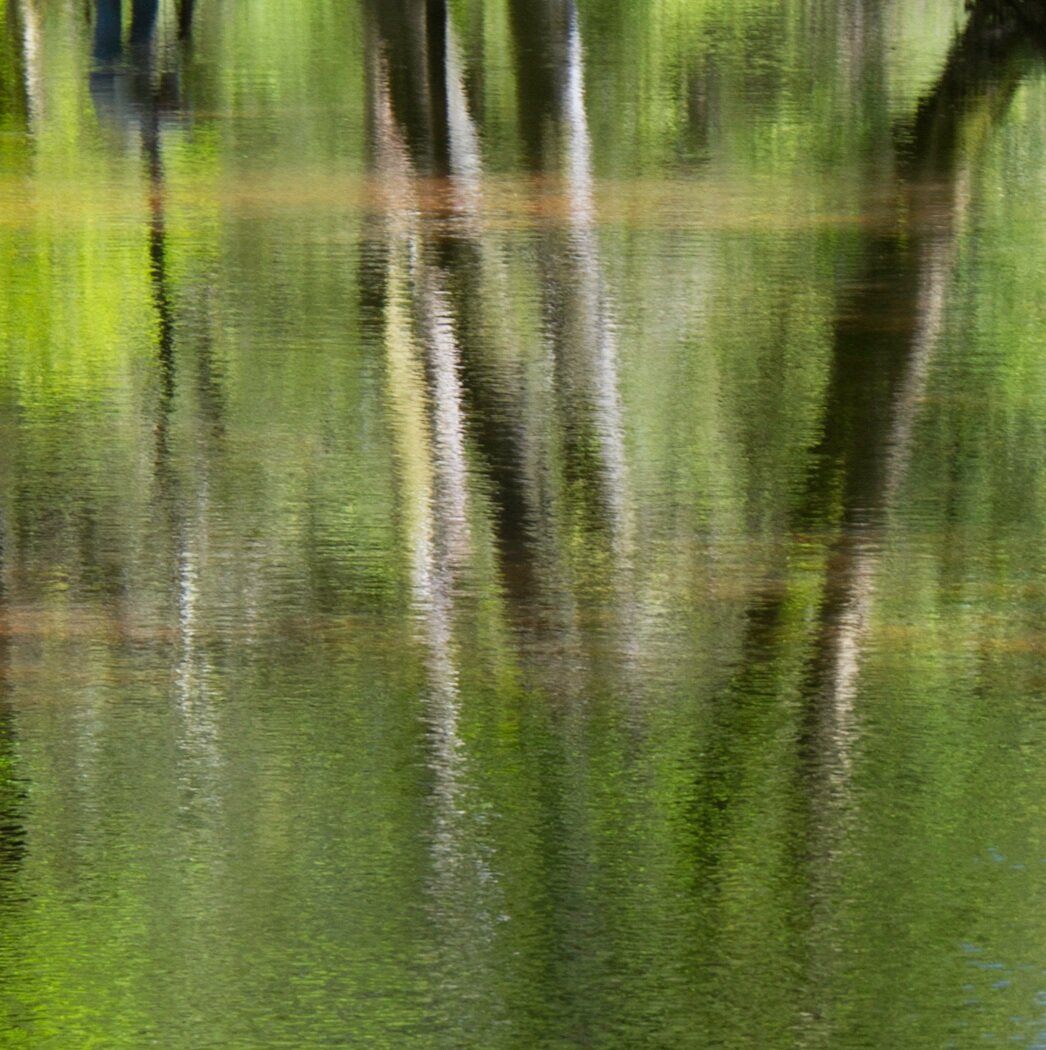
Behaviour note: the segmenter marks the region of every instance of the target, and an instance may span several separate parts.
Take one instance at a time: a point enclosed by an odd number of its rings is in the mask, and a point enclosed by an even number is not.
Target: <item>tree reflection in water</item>
[[[983,310],[1033,283],[1006,239],[1017,212],[984,184],[1024,162],[997,155],[1001,140],[1038,156],[1037,5],[974,2],[952,44],[933,26],[911,43],[890,24],[926,4],[761,5],[369,0],[358,6],[96,4],[88,27],[70,8],[7,0],[0,64],[4,212],[0,248],[10,271],[0,335],[0,894],[13,931],[0,965],[13,999],[70,1043],[192,1045],[203,1019],[217,1044],[315,1045],[858,1046],[916,988],[927,1030],[909,1045],[939,1046],[954,1028],[957,927],[1021,954],[1006,910],[1032,915],[984,864],[956,883],[933,872],[976,855],[978,806],[1018,838],[1032,826],[1032,790],[998,771],[1029,770],[1031,723],[988,708],[1005,689],[1028,701],[1037,673],[1023,652],[1038,593],[1015,530],[969,567],[963,609],[910,599],[895,562],[914,543],[941,554],[954,507],[914,524],[907,505],[925,473],[955,471],[964,499],[1003,502],[1013,478],[962,475],[969,447],[926,455],[927,429],[952,437],[960,286]],[[1009,414],[998,439],[1030,491],[1022,525],[1031,536],[1039,456],[1033,394],[1020,401],[1022,343],[997,319],[971,338],[970,359],[998,336],[986,387]],[[899,605],[946,635],[926,657],[950,706],[933,733],[889,617]],[[997,666],[970,684],[964,648],[999,631]],[[976,798],[980,762],[1016,797]],[[905,814],[892,851],[875,834]],[[937,825],[948,849],[918,850]],[[903,931],[879,934],[884,905]],[[971,259],[986,244],[1005,266]]]

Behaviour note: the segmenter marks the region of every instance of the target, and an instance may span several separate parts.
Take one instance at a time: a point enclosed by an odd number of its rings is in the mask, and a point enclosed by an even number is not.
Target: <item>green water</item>
[[[95,1048],[850,1048],[1046,1047],[1046,14],[1029,0],[589,0],[138,0],[0,0],[0,1046],[36,1050]]]

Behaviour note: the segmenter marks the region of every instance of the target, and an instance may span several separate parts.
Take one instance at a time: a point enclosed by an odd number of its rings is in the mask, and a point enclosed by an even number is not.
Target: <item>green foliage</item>
[[[4,0],[0,60],[0,943],[0,1042],[15,1048],[273,1046],[925,1047],[1035,1037],[1041,1026],[1044,765],[1040,753],[1044,399],[1046,80],[1032,51],[956,50],[962,4],[799,0],[583,0],[573,53],[566,0],[529,4],[548,51],[535,54],[514,0],[448,4],[461,77],[417,42],[423,4],[392,34],[376,3],[200,2],[190,34],[179,36],[177,5],[162,5],[150,49],[96,62],[81,4]],[[960,90],[933,109],[934,179],[894,155],[918,111],[957,67]],[[438,108],[458,88],[477,155]]]

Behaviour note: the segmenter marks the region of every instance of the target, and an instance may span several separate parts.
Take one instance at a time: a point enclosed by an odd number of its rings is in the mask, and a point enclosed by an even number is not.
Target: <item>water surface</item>
[[[362,0],[338,4],[265,0],[0,0],[0,1044],[28,1048],[520,1047],[705,1048],[1046,1047],[1046,554],[1046,79],[1042,17],[1031,0],[699,0]]]

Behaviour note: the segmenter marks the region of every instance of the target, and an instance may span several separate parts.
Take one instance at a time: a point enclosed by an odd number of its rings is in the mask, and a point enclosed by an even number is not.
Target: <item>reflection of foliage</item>
[[[465,870],[443,901],[429,902],[430,746],[418,717],[427,664],[410,619],[411,536],[434,469],[429,397],[407,247],[390,247],[368,128],[366,5],[203,4],[186,53],[168,22],[158,28],[159,70],[179,66],[179,98],[158,117],[164,181],[149,176],[136,126],[101,120],[89,97],[89,52],[77,8],[4,0],[0,61],[0,478],[6,582],[0,716],[0,779],[14,764],[33,787],[31,809],[0,780],[0,818],[30,822],[33,849],[18,858],[21,894],[1,968],[11,1045],[193,1045],[203,1023],[215,1045],[385,1043],[652,1046],[764,1046],[939,1045],[949,1036],[969,967],[958,938],[1019,973],[977,1010],[1001,1031],[1035,996],[1027,930],[1038,930],[1037,887],[988,853],[1040,858],[1042,776],[1027,698],[1041,690],[1043,448],[1043,166],[1046,84],[988,63],[987,77],[1009,108],[970,97],[949,147],[968,179],[943,332],[919,405],[906,474],[874,538],[881,555],[845,806],[811,775],[803,713],[833,554],[829,535],[852,512],[854,463],[876,459],[852,434],[827,465],[814,462],[842,402],[832,375],[846,303],[877,309],[868,274],[908,280],[931,221],[898,186],[891,149],[946,64],[955,4],[855,3],[589,0],[578,5],[596,189],[598,280],[586,290],[568,228],[556,69],[519,74],[527,49],[515,3],[451,3],[486,175],[478,214],[461,219],[439,179],[415,180],[417,239],[458,315],[472,547],[453,612],[458,678]],[[602,296],[611,299],[634,541],[623,556],[608,525],[604,441],[582,336]],[[174,380],[165,401],[148,229],[161,193]],[[420,170],[438,170],[438,128],[406,127]],[[819,512],[795,523],[820,468]],[[450,959],[440,939],[451,926],[468,959]],[[551,27],[569,5],[548,3]]]

